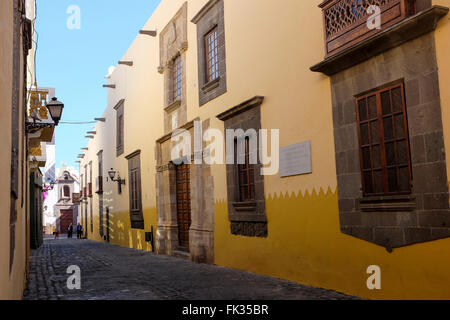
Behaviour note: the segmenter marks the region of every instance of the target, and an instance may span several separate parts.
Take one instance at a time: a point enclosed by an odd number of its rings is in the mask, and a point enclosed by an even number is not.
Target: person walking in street
[[[72,238],[73,232],[73,225],[71,222],[68,228],[68,238]]]
[[[58,224],[55,228],[55,239],[58,239],[59,235],[59,230],[60,232]]]
[[[81,225],[79,224],[81,223],[78,223],[77,228],[77,239],[81,239],[83,230]]]

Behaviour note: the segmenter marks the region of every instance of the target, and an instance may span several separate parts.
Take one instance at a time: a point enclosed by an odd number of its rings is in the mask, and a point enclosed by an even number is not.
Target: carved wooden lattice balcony
[[[364,40],[414,14],[416,0],[326,0],[319,5],[323,9],[324,29],[326,58],[334,55]],[[368,14],[368,8],[372,5],[378,6],[381,13],[381,29],[370,29],[367,24],[368,18],[376,13]]]

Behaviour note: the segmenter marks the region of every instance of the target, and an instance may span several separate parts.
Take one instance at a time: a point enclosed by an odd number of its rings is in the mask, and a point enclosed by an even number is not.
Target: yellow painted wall
[[[444,254],[450,247],[450,239],[430,242],[397,249],[391,254],[381,247],[340,233],[336,189],[336,175],[330,89],[329,77],[309,71],[309,67],[324,58],[322,14],[317,6],[322,0],[309,1],[285,0],[281,5],[271,0],[225,1],[225,26],[227,69],[227,93],[202,106],[198,106],[197,39],[196,26],[190,21],[208,0],[189,0],[188,5],[188,49],[186,53],[186,89],[188,121],[198,117],[202,120],[210,119],[212,127],[223,130],[223,123],[216,119],[216,115],[256,95],[266,96],[261,111],[263,129],[280,128],[280,147],[311,140],[313,174],[280,179],[278,175],[265,177],[265,188],[269,235],[267,239],[231,236],[227,211],[225,166],[213,164],[215,207],[214,252],[216,264],[269,275],[369,298],[383,299],[420,298],[450,298],[450,257]],[[108,104],[103,115],[108,121],[96,125],[97,136],[88,143],[89,150],[82,162],[82,166],[92,160],[95,178],[97,167],[96,153],[104,149],[104,178],[108,169],[113,167],[128,181],[126,159],[115,156],[115,112],[113,108],[120,99],[125,99],[125,155],[141,149],[142,183],[145,231],[157,223],[155,179],[155,140],[163,135],[164,78],[156,71],[159,64],[159,38],[139,35],[121,60],[133,61],[134,67],[118,66],[109,82],[117,85],[115,90],[108,89]],[[117,195],[116,183],[104,182],[105,204],[111,207],[112,234],[111,239],[113,243],[136,248],[151,249],[142,242],[144,231],[130,230],[128,207],[128,185],[124,186],[122,195]],[[450,101],[450,97],[442,83],[448,83],[448,60],[444,61],[448,50],[448,24],[440,22],[437,33],[438,61],[441,68],[441,92],[444,106]],[[163,0],[143,29],[150,30],[162,30],[183,4],[183,0]],[[366,286],[366,268],[373,264],[380,265],[382,272],[382,291],[369,291]],[[89,237],[98,241],[98,199],[94,194],[94,234]],[[450,117],[444,109],[445,139],[449,138],[446,124]]]
[[[336,191],[320,190],[305,194],[277,194],[266,199],[269,238],[265,239],[231,236],[226,203],[222,201],[215,203],[215,252],[216,264],[273,276],[323,288],[335,290],[349,294],[372,299],[450,299],[450,255],[446,254],[450,247],[450,239],[440,240],[398,249],[394,249],[393,253],[388,253],[384,248],[340,233]],[[368,290],[366,284],[367,279],[366,268],[371,265],[378,265],[381,269],[381,290]]]
[[[374,299],[434,299],[450,298],[450,257],[444,254],[450,247],[449,239],[420,244],[398,249],[391,254],[381,247],[340,233],[336,188],[336,178],[331,106],[331,91],[328,77],[309,72],[309,67],[323,58],[323,47],[321,11],[316,7],[320,1],[287,1],[274,12],[269,1],[249,1],[239,4],[239,10],[225,9],[228,94],[202,107],[200,112],[204,117],[213,116],[257,94],[267,96],[261,108],[263,128],[280,128],[280,147],[311,139],[313,174],[282,179],[277,176],[265,177],[265,187],[269,234],[267,239],[231,236],[226,202],[223,196],[226,192],[224,167],[214,166],[216,204],[215,211],[215,254],[216,264],[274,276],[316,286]],[[445,28],[445,34],[437,35],[441,80],[441,89],[445,108],[447,89],[442,89],[444,83],[449,83],[448,75],[450,70],[443,62],[448,63],[448,34]],[[382,291],[372,291],[366,288],[367,268],[371,264],[380,265],[382,272]],[[298,12],[301,18],[283,20],[283,23],[269,23],[263,19],[253,19],[249,22],[249,17],[289,17],[291,12]],[[317,194],[318,190],[334,190],[325,194]],[[450,118],[449,114],[444,114],[445,124]],[[285,39],[282,34],[289,34],[292,38]],[[290,194],[281,198],[275,195]],[[246,48],[239,51],[236,47]],[[253,27],[258,33],[252,32]]]
[[[21,174],[20,165],[22,161],[23,149],[25,148],[24,133],[20,131],[19,142],[19,192],[16,204],[17,219],[15,225],[15,241],[14,262],[10,271],[10,190],[9,192],[11,169],[11,121],[13,62],[13,0],[0,1],[0,104],[1,108],[0,123],[1,146],[3,151],[0,156],[0,173],[3,178],[2,182],[5,187],[0,196],[0,299],[21,299],[25,285],[28,267],[29,249],[29,219],[27,213],[29,209],[27,183],[28,177]],[[23,92],[23,82],[21,77],[19,91]],[[22,96],[20,92],[19,105],[23,106]],[[23,66],[23,59],[21,55],[20,66]],[[19,74],[23,75],[22,67],[20,67]],[[32,11],[28,17],[33,17],[34,13]],[[21,112],[19,122],[23,121]],[[19,47],[22,53],[22,46],[20,42]],[[22,196],[24,200],[22,205]]]
[[[111,79],[105,81],[116,85],[116,89],[112,90],[104,89],[107,96],[107,106],[102,116],[107,119],[105,123],[99,121],[93,130],[97,132],[94,139],[90,140],[87,145],[89,149],[82,160],[80,174],[84,174],[84,166],[92,160],[93,166],[93,189],[95,192],[95,179],[98,175],[98,168],[97,153],[103,149],[103,164],[104,206],[110,207],[110,239],[112,243],[140,249],[151,250],[151,246],[145,242],[145,232],[150,232],[152,226],[156,235],[157,224],[155,182],[155,151],[154,144],[155,140],[163,135],[163,77],[156,71],[159,64],[159,39],[143,35],[137,35],[133,45],[120,60],[133,61],[133,67],[117,65]],[[130,229],[129,204],[129,193],[128,162],[125,157],[137,150],[141,150],[142,205],[144,209],[144,216],[145,230]],[[124,153],[116,158],[116,112],[114,108],[121,99],[125,99],[124,104]],[[98,195],[94,193],[93,198],[87,201],[93,201],[94,228],[92,233],[90,227],[90,207],[88,204],[88,222],[84,229],[88,234],[89,239],[103,241],[99,233],[99,205]],[[126,182],[122,189],[122,194],[118,195],[116,183],[106,181],[107,173],[110,168],[114,168]],[[155,27],[150,21],[144,28],[150,30]],[[106,210],[103,210],[104,223],[106,227]],[[158,24],[158,31],[163,28]],[[84,216],[84,206],[81,211]],[[162,20],[160,24],[166,22]]]

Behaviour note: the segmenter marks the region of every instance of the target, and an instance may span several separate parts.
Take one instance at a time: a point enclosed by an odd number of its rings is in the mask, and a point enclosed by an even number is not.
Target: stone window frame
[[[210,0],[197,14],[191,21],[193,23],[197,25],[197,43],[198,65],[199,99],[199,105],[200,107],[212,100],[222,95],[227,92],[226,73],[226,60],[225,37],[224,8],[224,0]],[[208,81],[207,74],[207,52],[205,39],[207,35],[211,33],[217,27],[218,55],[218,65],[219,75],[213,81]]]
[[[176,117],[178,125],[183,125],[187,120],[187,85],[186,81],[187,67],[188,33],[187,21],[188,11],[188,2],[185,1],[163,29],[159,33],[159,52],[160,50],[158,72],[164,76],[164,101],[163,105],[164,113],[164,134],[173,131],[173,118]],[[173,61],[179,56],[181,57],[182,75],[182,93],[180,99],[173,100],[173,82],[172,77],[173,71]]]
[[[124,108],[125,100],[121,99],[116,105],[114,108],[116,111],[116,157],[117,157],[121,156],[124,152],[124,139],[125,141],[124,134],[125,130],[124,129],[125,122],[124,115]]]
[[[430,32],[415,38],[379,55],[331,76],[332,107],[340,226],[342,233],[385,247],[390,252],[396,248],[450,237],[450,214],[446,159],[444,143],[439,77],[435,49],[434,33]],[[369,91],[402,80],[405,86],[406,105],[413,177],[411,194],[401,195],[364,197],[362,192],[355,97]],[[419,13],[411,21],[421,18]],[[416,26],[423,26],[417,22]]]
[[[141,150],[138,150],[125,157],[128,161],[128,168],[129,190],[129,205],[131,228],[134,229],[144,229],[144,222],[142,200],[142,192],[141,169]],[[137,190],[133,190],[133,180],[134,182],[133,173],[136,172],[136,184]],[[136,198],[133,198],[133,192],[135,191]],[[136,200],[136,204],[133,203],[133,200]]]
[[[238,172],[238,164],[226,164],[228,208],[229,219],[231,223],[231,233],[234,235],[239,235],[251,237],[260,237],[264,238],[268,236],[268,231],[264,192],[264,177],[261,173],[262,164],[258,162],[254,167],[255,200],[249,201],[240,201],[239,197]],[[261,129],[261,105],[265,98],[259,95],[236,106],[217,116],[219,120],[223,121],[225,130],[230,129],[241,129],[245,130],[253,129],[257,131]],[[259,142],[257,145],[259,151]]]

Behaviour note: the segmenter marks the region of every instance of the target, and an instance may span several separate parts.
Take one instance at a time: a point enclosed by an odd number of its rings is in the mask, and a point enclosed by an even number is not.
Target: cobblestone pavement
[[[320,299],[354,299],[341,293],[306,286],[278,279],[222,267],[195,263],[185,260],[117,246],[85,240],[61,239],[55,240],[44,240],[43,246],[37,250],[32,250],[30,261],[30,273],[27,287],[24,293],[24,300],[43,300],[72,299],[93,300],[97,299],[108,300],[223,300],[272,300],[285,299],[289,300]],[[70,275],[65,272],[70,265],[78,265],[81,270],[81,290],[68,290],[66,281]]]

